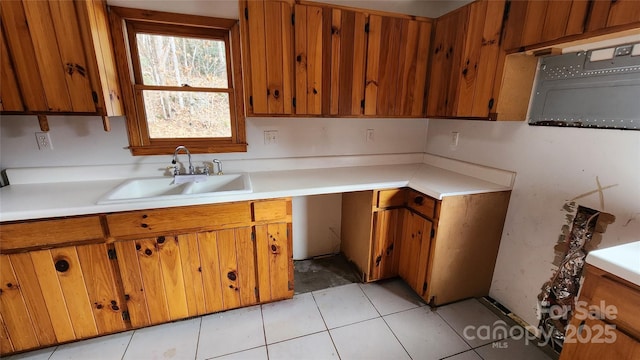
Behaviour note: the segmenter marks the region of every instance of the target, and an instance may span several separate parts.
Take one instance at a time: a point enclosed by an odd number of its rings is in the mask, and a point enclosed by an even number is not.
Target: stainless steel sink
[[[232,195],[236,194],[249,193],[253,191],[249,175],[248,173],[237,173],[235,174],[229,174],[208,176],[205,181],[197,182],[188,182],[179,184],[175,184],[174,179],[170,177],[161,177],[139,178],[127,180],[117,186],[105,194],[98,200],[98,204],[102,204],[141,201],[162,200],[196,197]]]

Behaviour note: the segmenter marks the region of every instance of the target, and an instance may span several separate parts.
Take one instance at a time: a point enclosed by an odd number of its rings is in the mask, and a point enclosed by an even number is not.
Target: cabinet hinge
[[[249,14],[248,7],[245,7],[244,10],[244,14],[245,20],[248,20],[249,18]]]
[[[365,99],[361,100],[361,108],[363,108],[364,110],[365,104],[365,100],[363,100]]]
[[[426,291],[428,286],[427,283],[428,282],[424,282],[422,290],[423,295]]]
[[[370,29],[369,23],[366,23],[364,29],[365,33],[369,33],[369,29]]]
[[[112,260],[117,259],[116,249],[108,249],[108,258]]]
[[[122,314],[122,319],[125,321],[130,321],[130,316],[128,311],[123,311]]]
[[[94,103],[98,103],[98,94],[94,91],[92,91],[92,96]]]
[[[259,297],[259,292],[258,287],[254,287],[254,294],[257,302],[258,301],[260,300]]]
[[[292,14],[291,17],[291,24],[294,25],[295,25],[295,14]]]
[[[294,96],[292,99],[292,105],[295,109],[296,105],[296,99]]]
[[[492,97],[489,101],[488,105],[488,109],[492,109],[494,105],[494,100]]]
[[[431,234],[430,235],[432,239],[435,237],[435,229],[432,228],[431,230]]]
[[[249,96],[249,105],[252,106],[253,106],[253,97],[251,96]]]
[[[254,241],[254,243],[256,239],[256,235],[254,231],[252,231],[251,234],[251,241]]]

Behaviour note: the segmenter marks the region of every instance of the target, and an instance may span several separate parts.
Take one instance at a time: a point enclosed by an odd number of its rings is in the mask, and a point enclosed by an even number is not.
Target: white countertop
[[[590,251],[585,259],[587,263],[599,268],[621,278],[640,286],[640,241],[634,242],[602,249]]]
[[[511,190],[511,184],[500,184],[459,173],[463,171],[481,175],[484,169],[474,172],[476,165],[459,162],[441,163],[442,158],[435,158],[440,166],[420,163],[392,165],[350,166],[331,168],[249,172],[253,188],[253,193],[166,200],[159,200],[105,204],[97,204],[98,200],[107,192],[126,179],[93,180],[89,181],[67,181],[44,183],[20,183],[0,188],[0,221],[9,221],[146,209],[271,198],[302,196],[402,187],[407,186],[437,199],[449,196]],[[495,171],[511,174],[502,170],[488,169],[489,176]]]

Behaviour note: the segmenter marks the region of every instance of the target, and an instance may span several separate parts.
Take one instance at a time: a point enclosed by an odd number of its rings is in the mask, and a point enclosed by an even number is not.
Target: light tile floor
[[[496,337],[485,339],[488,328],[494,330],[500,318],[477,300],[473,299],[431,309],[399,279],[369,284],[352,284],[296,295],[293,299],[235,310],[88,340],[16,355],[5,359],[124,359],[258,359],[262,360],[287,359],[384,359],[511,360],[546,360],[551,359],[532,342],[528,344],[514,332],[511,338]]]

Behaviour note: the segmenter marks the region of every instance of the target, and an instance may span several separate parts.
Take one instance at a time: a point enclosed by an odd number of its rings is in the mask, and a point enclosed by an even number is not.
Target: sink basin
[[[98,204],[141,201],[174,199],[196,197],[229,195],[247,193],[253,192],[249,174],[245,173],[237,173],[235,174],[229,174],[208,176],[205,181],[197,182],[188,182],[179,184],[175,184],[174,179],[170,177],[162,177],[140,178],[127,180],[117,186],[105,194],[98,200]]]

